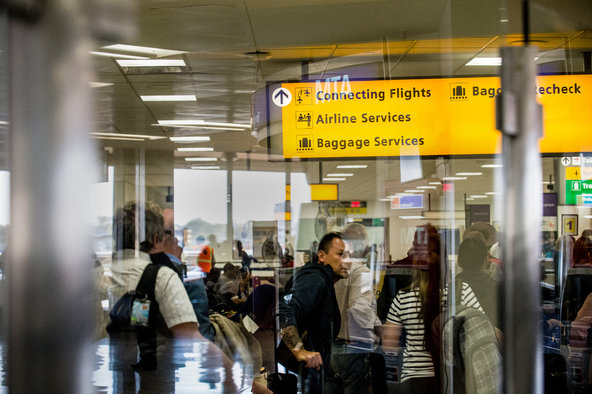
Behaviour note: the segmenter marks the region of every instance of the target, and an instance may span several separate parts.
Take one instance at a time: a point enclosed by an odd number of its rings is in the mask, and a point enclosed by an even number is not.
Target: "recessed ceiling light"
[[[141,95],[141,99],[146,102],[168,102],[170,101],[175,102],[180,101],[178,102],[185,101],[197,101],[196,95]]]
[[[468,66],[501,66],[502,62],[502,58],[500,57],[476,57],[472,59],[467,63],[465,64]]]
[[[323,182],[341,181],[345,181],[346,179],[347,178],[331,177],[329,178],[323,178]]]
[[[218,166],[191,166],[191,169],[200,170],[216,170],[221,168]]]
[[[106,57],[110,57],[122,59],[123,59],[145,60],[149,58],[146,57],[138,56],[121,54],[115,53],[96,51],[90,51],[90,54],[97,56]]]
[[[214,148],[212,147],[181,147],[177,148],[177,151],[184,152],[209,152],[214,151]]]
[[[147,55],[154,57],[160,57],[177,55],[185,53],[185,51],[170,50],[166,49],[150,47],[130,45],[124,44],[115,44],[107,46],[103,47],[103,49],[113,50],[125,52],[137,53]]]
[[[447,181],[454,180],[465,180],[468,178],[466,177],[461,177],[451,176],[449,177],[444,177],[441,179]]]
[[[169,137],[170,141],[180,143],[204,142],[210,141],[210,137],[208,136],[179,136],[175,137]]]
[[[485,164],[480,166],[483,168],[500,168],[504,166],[501,164]]]
[[[213,161],[217,161],[218,159],[214,157],[189,157],[184,159],[189,162],[204,162]]]
[[[476,176],[483,175],[483,173],[481,172],[461,172],[454,174],[457,176]]]
[[[344,169],[354,169],[367,168],[367,165],[338,165],[337,168]]]
[[[148,59],[146,60],[116,60],[118,64],[122,67],[185,67],[186,65],[183,59]]]
[[[425,219],[425,217],[424,216],[416,215],[414,216],[399,216],[400,219],[409,220],[416,220]]]
[[[328,176],[326,177],[347,177],[355,175],[352,173],[331,173],[326,175]]]

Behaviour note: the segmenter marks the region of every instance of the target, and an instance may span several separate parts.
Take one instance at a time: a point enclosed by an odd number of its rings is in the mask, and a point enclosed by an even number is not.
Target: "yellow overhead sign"
[[[500,79],[496,77],[398,80],[353,81],[346,78],[304,83],[284,83],[272,93],[273,104],[282,108],[283,152],[285,158],[378,157],[383,156],[492,154],[501,152],[501,134],[495,127],[495,95],[501,93]],[[592,129],[592,76],[586,75],[542,76],[537,78],[536,97],[543,106],[544,136],[540,141],[540,150],[544,153],[592,151],[592,139],[588,137]]]
[[[311,201],[338,201],[338,184],[311,184]]]
[[[592,179],[592,167],[565,167],[566,180],[588,180]]]

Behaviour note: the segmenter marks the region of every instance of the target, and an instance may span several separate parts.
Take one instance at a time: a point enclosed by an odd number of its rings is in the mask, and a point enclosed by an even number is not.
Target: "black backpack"
[[[132,312],[134,301],[146,299],[150,300],[151,304],[156,303],[154,295],[154,290],[156,281],[156,277],[161,265],[152,264],[148,264],[144,270],[140,280],[135,290],[126,292],[114,305],[109,314],[111,320],[106,329],[110,335],[114,335],[118,333],[135,331],[139,325],[132,322]]]
[[[163,265],[151,255],[152,263],[146,266],[135,291],[130,291],[123,295],[115,304],[110,312],[111,323],[106,327],[110,337],[119,339],[135,334],[136,339],[140,354],[140,361],[131,365],[135,370],[155,370],[157,365],[157,359],[156,355],[157,347],[157,332],[160,332],[163,336],[172,337],[172,334],[168,328],[164,319],[160,313],[155,297],[155,293],[156,278],[159,270]],[[148,299],[150,304],[147,322],[136,322],[132,320],[134,305],[135,301],[144,301]],[[136,307],[141,304],[137,303]]]

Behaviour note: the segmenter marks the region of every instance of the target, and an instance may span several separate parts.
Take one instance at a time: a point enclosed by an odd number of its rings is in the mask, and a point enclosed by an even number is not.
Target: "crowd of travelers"
[[[188,338],[208,344],[210,351],[219,354],[220,364],[228,374],[217,380],[226,388],[234,387],[229,369],[233,362],[252,364],[253,391],[259,393],[282,392],[276,376],[297,376],[298,380],[285,380],[305,393],[439,393],[453,386],[455,392],[497,393],[501,388],[501,353],[503,335],[498,306],[499,286],[503,271],[497,231],[488,223],[476,223],[466,229],[456,250],[456,261],[450,261],[438,229],[429,224],[417,227],[408,255],[391,266],[411,267],[413,273],[404,286],[394,289],[386,314],[381,321],[377,312],[377,301],[385,275],[376,275],[377,262],[365,225],[351,222],[339,232],[329,232],[319,240],[308,262],[292,269],[288,280],[278,280],[277,275],[259,275],[253,265],[254,259],[244,249],[240,240],[236,242],[237,263],[227,262],[220,268],[216,263],[214,246],[207,246],[199,257],[200,276],[188,274],[182,248],[174,235],[173,210],[162,210],[152,202],[139,208],[132,201],[118,211],[116,249],[111,267],[112,278],[107,291],[112,305],[130,290],[139,289],[149,265],[158,265],[152,296],[155,312],[150,311],[149,334],[137,328],[137,347],[128,348],[131,367],[137,371],[158,369],[159,354],[154,343],[165,344],[169,338]],[[588,233],[577,239],[564,237],[557,241],[556,249],[572,268],[592,266],[592,242]],[[592,320],[592,296],[592,292],[583,296],[569,320],[572,346],[587,342]],[[139,255],[135,250],[136,213],[143,208],[147,237],[140,245]],[[99,339],[108,335],[112,342],[124,334],[99,329],[96,334]],[[565,325],[565,318],[545,321],[550,328]],[[113,323],[101,316],[98,321],[105,327]],[[97,272],[102,274],[101,264],[95,258]],[[590,368],[589,358],[584,367]]]

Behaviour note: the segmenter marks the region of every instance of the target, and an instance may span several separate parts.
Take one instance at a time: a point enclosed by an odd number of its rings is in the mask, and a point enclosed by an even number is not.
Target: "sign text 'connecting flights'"
[[[493,154],[501,151],[501,135],[495,128],[495,96],[502,93],[498,77],[434,79],[356,81],[344,76],[311,82],[285,83],[272,92],[273,105],[281,107],[284,158],[358,157],[433,155]],[[592,143],[580,137],[592,131],[592,111],[588,110],[592,104],[592,76],[538,76],[535,95],[544,108],[544,137],[540,143],[542,152],[586,151],[592,149]]]

